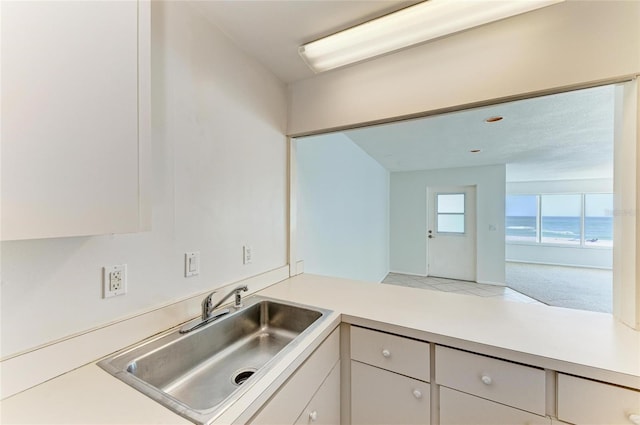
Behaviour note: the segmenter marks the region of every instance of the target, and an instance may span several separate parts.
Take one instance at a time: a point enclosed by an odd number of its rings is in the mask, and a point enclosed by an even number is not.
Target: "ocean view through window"
[[[507,195],[506,200],[506,241],[510,242],[570,245],[586,247],[613,247],[613,197],[612,193],[596,194],[551,194],[529,195]]]

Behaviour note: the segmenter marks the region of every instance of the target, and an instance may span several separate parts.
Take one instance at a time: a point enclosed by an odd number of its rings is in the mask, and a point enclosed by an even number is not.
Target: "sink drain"
[[[237,385],[241,385],[255,373],[255,369],[245,369],[247,370],[242,370],[238,372],[233,376],[232,381]]]

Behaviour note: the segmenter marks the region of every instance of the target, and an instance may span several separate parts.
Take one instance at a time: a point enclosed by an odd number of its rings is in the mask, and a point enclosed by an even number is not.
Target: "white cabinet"
[[[371,425],[430,424],[430,385],[424,382],[358,362],[352,360],[351,365],[351,424],[356,425]]]
[[[1,224],[0,234],[3,240],[8,240],[134,232],[150,227],[150,145],[149,64],[150,13],[148,1],[23,1],[1,2],[2,69]]]
[[[359,327],[352,326],[350,346],[351,358],[351,424],[356,425],[365,425],[430,424],[430,384],[428,383],[430,375],[430,347],[428,343]]]
[[[558,374],[557,391],[557,399],[558,419],[574,424],[583,425],[640,425],[640,391],[632,390],[563,374]]]
[[[310,419],[314,419],[308,415],[316,410],[316,420],[320,423],[326,423],[337,415],[339,424],[340,395],[339,381],[340,377],[339,356],[339,329],[336,329],[312,354],[249,422],[254,425],[284,425],[298,423],[304,423],[304,414],[309,409],[313,410],[306,415]],[[337,390],[337,396],[333,397],[324,393]],[[328,387],[321,388],[324,381]],[[329,376],[333,373],[337,373],[337,376]],[[338,380],[337,389],[334,383]]]
[[[295,423],[297,425],[309,424],[320,425],[335,425],[340,423],[340,362],[338,362],[323,383],[304,410]]]
[[[442,346],[436,346],[436,382],[440,385],[534,413],[543,416],[545,415],[545,403],[546,399],[545,374],[544,370]]]
[[[478,425],[551,425],[551,419],[477,397],[444,387],[440,387],[440,425],[467,425],[471,424]]]

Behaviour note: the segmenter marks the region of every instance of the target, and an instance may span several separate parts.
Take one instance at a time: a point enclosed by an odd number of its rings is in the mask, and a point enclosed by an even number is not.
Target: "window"
[[[582,194],[572,194],[568,195],[561,194],[557,195],[540,195],[541,209],[541,243],[547,243],[577,245],[581,245]]]
[[[538,199],[537,195],[510,195],[506,197],[506,241],[534,242],[538,242]]]
[[[507,242],[539,243],[569,245],[587,247],[613,247],[613,241],[613,194],[609,193],[599,194],[592,193],[588,194],[549,194],[527,195],[507,195],[506,200],[506,228],[505,237]]]
[[[584,235],[585,245],[590,246],[613,247],[613,194],[585,194],[585,202]]]
[[[463,234],[465,231],[465,193],[452,193],[450,194],[437,194],[436,197],[437,219],[437,233],[456,233]]]

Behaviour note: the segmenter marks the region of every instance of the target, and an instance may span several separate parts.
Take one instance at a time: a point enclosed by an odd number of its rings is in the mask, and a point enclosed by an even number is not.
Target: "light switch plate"
[[[200,252],[189,252],[185,253],[185,277],[189,277],[198,275],[200,271]]]
[[[103,298],[108,298],[120,295],[125,295],[127,288],[126,263],[121,265],[107,266],[103,267]]]

